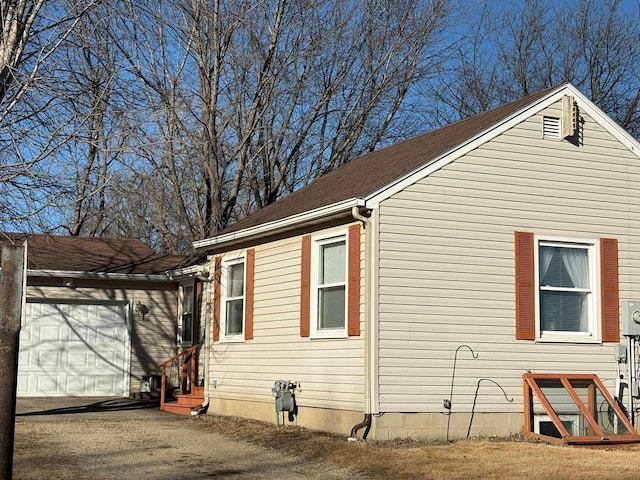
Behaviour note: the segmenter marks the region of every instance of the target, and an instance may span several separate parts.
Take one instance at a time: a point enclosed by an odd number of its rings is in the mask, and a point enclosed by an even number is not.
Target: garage
[[[127,304],[122,302],[103,303],[70,301],[49,302],[41,299],[26,302],[25,320],[20,333],[20,340],[17,395],[25,396],[127,396],[129,391],[130,337],[127,319]]]

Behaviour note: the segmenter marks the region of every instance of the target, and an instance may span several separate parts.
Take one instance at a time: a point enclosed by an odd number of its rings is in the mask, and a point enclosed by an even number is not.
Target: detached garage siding
[[[21,330],[18,381],[18,396],[127,396],[129,390],[130,338],[127,317],[127,305],[122,303],[80,303],[76,302],[54,303],[29,302],[26,306],[25,324]]]
[[[18,396],[103,396],[124,397],[139,393],[143,376],[160,375],[158,364],[175,354],[177,298],[175,284],[121,282],[74,279],[71,287],[60,286],[61,279],[38,278],[29,280],[40,285],[28,285],[25,320],[20,335],[20,352],[18,372]],[[144,314],[135,308],[137,304],[144,305],[147,309]]]

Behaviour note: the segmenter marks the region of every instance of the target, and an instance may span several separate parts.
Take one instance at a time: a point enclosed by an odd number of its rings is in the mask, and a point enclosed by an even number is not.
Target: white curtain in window
[[[587,250],[583,249],[569,248],[563,248],[559,250],[562,259],[572,283],[575,288],[589,288],[589,282],[588,259]]]
[[[539,249],[539,264],[540,286],[546,288],[540,291],[541,323],[542,330],[580,332],[589,332],[589,310],[588,305],[589,291],[577,291],[590,289],[588,255],[588,249],[556,246],[544,246]]]
[[[541,282],[544,281],[551,263],[555,249],[547,247],[539,248],[540,275]]]
[[[564,248],[560,249],[563,261],[574,287],[579,288],[589,288],[589,282],[588,259],[587,251],[583,249]],[[588,330],[588,319],[587,315],[588,309],[586,304],[587,300],[587,295],[582,295],[582,306],[579,317],[580,331],[584,332]]]

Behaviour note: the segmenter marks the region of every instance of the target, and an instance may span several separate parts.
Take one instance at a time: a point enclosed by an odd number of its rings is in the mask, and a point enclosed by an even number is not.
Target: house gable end
[[[589,116],[640,159],[640,144],[630,135],[619,126],[578,90],[570,84],[565,84],[525,107],[517,111],[473,137],[444,153],[427,164],[420,167],[365,197],[364,201],[367,206],[374,206],[439,170],[457,159],[487,143],[515,126],[532,117],[567,96],[573,96],[579,107],[579,111]]]

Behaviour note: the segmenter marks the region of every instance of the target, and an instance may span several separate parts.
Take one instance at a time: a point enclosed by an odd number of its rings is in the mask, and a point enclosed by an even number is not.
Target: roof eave
[[[125,274],[119,273],[97,272],[67,271],[61,270],[27,269],[27,277],[62,278],[87,279],[95,280],[146,281],[170,283],[175,283],[165,274]]]
[[[244,241],[272,234],[276,232],[282,232],[294,229],[303,225],[315,222],[321,220],[326,220],[334,216],[350,211],[352,207],[358,207],[366,205],[362,198],[351,198],[344,201],[336,203],[274,221],[265,223],[219,236],[210,237],[193,243],[194,249],[200,249],[221,246],[239,241]]]

